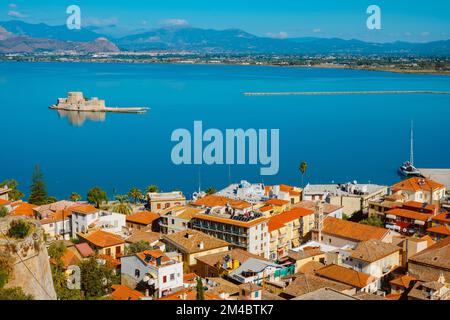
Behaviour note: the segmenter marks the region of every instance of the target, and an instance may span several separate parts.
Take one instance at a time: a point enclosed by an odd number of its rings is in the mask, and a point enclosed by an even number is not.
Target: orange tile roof
[[[198,278],[198,275],[194,273],[183,274],[183,283],[188,284],[193,284],[195,283],[197,278]]]
[[[263,217],[257,218],[246,222],[242,221],[240,221],[228,218],[220,217],[212,215],[204,214],[199,213],[194,216],[194,218],[222,223],[225,224],[238,226],[246,228],[249,228],[253,226],[267,221],[268,219]]]
[[[120,285],[116,284],[111,286],[114,291],[110,294],[114,300],[138,300],[142,298],[146,296],[140,292],[136,290],[133,290],[124,285]]]
[[[403,206],[413,207],[414,208],[421,209],[425,209],[431,211],[433,211],[437,209],[439,207],[433,204],[425,204],[425,208],[423,203],[415,201],[408,201],[404,203]]]
[[[345,238],[359,241],[363,241],[371,239],[377,239],[381,240],[389,233],[388,229],[366,225],[345,220],[338,219],[333,217],[326,217],[324,220],[324,226],[321,232]]]
[[[135,254],[144,264],[151,265],[156,265],[155,259],[161,258],[161,263],[163,264],[166,262],[170,261],[171,259],[164,254],[161,250],[157,249],[155,250],[147,250]],[[154,259],[150,260],[146,260],[146,256],[150,256]]]
[[[67,267],[71,265],[78,265],[81,261],[75,254],[75,253],[70,250],[67,250],[67,248],[64,254],[61,258],[62,262],[63,262],[65,267]]]
[[[435,244],[435,241],[428,235],[426,235],[422,237],[419,239],[426,241],[427,241],[427,247],[430,247]]]
[[[260,208],[259,209],[260,212],[264,212],[269,211],[273,209],[273,206],[269,205],[266,205]]]
[[[443,222],[450,223],[450,212],[444,212],[432,217],[432,220],[440,221]]]
[[[71,205],[70,209],[73,213],[74,212],[81,214],[90,214],[98,211],[100,210],[96,208],[92,205],[88,204],[80,204],[72,206]]]
[[[17,202],[13,204],[13,209],[10,214],[12,216],[24,216],[33,217],[34,215],[33,208],[34,208],[38,207],[36,205],[25,202]]]
[[[442,235],[450,236],[450,227],[447,225],[438,225],[440,226],[436,226],[428,228],[427,231],[429,233],[434,233]]]
[[[316,275],[332,280],[359,288],[365,288],[369,283],[373,282],[374,278],[368,274],[356,271],[356,270],[333,264],[323,267],[316,271]]]
[[[401,190],[414,191],[414,192],[422,190],[423,191],[430,191],[431,189],[435,190],[444,188],[445,186],[442,184],[429,179],[417,177],[413,177],[408,179],[407,179],[395,184],[391,186],[391,189],[396,190]]]
[[[414,281],[419,280],[409,275],[403,275],[394,279],[389,282],[391,285],[395,285],[399,286],[403,288],[409,288],[410,286],[411,281]]]
[[[396,294],[390,293],[392,294],[387,294],[385,297],[386,299],[391,300],[399,300],[401,298],[402,294]]]
[[[189,289],[183,289],[165,296],[158,299],[156,300],[197,300],[197,293],[195,289],[191,288]],[[217,295],[211,292],[207,291],[205,291],[204,296],[205,300],[224,300]]]
[[[142,212],[138,212],[126,216],[126,221],[128,222],[140,224],[144,225],[148,225],[159,218],[160,217],[158,214],[148,211],[140,211]]]
[[[208,195],[204,197],[199,199],[192,203],[192,205],[197,206],[213,207],[218,206],[225,206],[230,205],[232,208],[237,209],[243,209],[248,208],[252,206],[251,204],[245,201],[241,200],[236,200],[221,196],[212,195]]]
[[[123,239],[116,235],[111,233],[100,230],[97,230],[87,235],[81,234],[78,235],[83,238],[97,247],[104,248],[122,244],[126,243]]]
[[[268,231],[271,232],[282,228],[286,226],[282,223],[271,219],[269,219],[268,224]]]
[[[269,199],[269,200],[265,202],[268,205],[278,206],[282,206],[288,204],[289,202],[290,201],[279,199]]]
[[[4,199],[0,199],[0,206],[7,205],[11,203],[10,201]]]
[[[196,230],[190,229],[186,229],[188,230],[179,231],[175,233],[164,235],[163,238],[166,242],[168,242],[172,245],[177,247],[179,250],[190,254],[198,252],[202,252],[220,248],[228,248],[229,243],[223,240],[214,237],[205,233]],[[200,245],[203,244],[203,247]]]
[[[394,208],[396,209],[392,209],[385,212],[387,216],[387,214],[393,215],[405,218],[414,219],[414,220],[427,221],[430,217],[431,219],[431,215],[429,214],[422,213],[411,210],[404,209],[400,208]]]
[[[269,231],[275,230],[280,228],[280,226],[283,226],[288,223],[295,220],[308,215],[314,214],[314,211],[309,209],[298,207],[292,209],[288,211],[283,212],[274,216],[269,219]],[[270,230],[271,226],[277,229],[274,229]]]
[[[64,219],[69,219],[73,212],[67,209],[65,210],[60,210],[52,214],[48,217],[39,221],[42,224],[54,223],[55,222],[62,221],[64,217]]]

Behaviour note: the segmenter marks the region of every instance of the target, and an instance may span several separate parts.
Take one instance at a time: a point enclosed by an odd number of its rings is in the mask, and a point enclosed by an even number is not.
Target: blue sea
[[[28,193],[34,166],[40,164],[50,195],[66,199],[72,191],[85,195],[88,189],[97,185],[105,189],[112,199],[114,193],[121,194],[136,186],[143,189],[150,184],[156,184],[163,190],[182,189],[189,197],[194,191],[212,186],[218,189],[242,179],[269,184],[281,183],[299,185],[301,180],[298,169],[300,161],[305,160],[309,164],[304,182],[323,183],[352,181],[391,184],[400,179],[396,170],[402,162],[409,159],[410,121],[414,120],[415,148],[415,164],[419,167],[437,168],[450,166],[450,95],[424,95],[254,96],[243,96],[244,91],[353,91],[376,90],[427,90],[450,91],[450,76],[414,75],[352,70],[210,65],[55,63],[2,62],[0,66],[0,107],[1,133],[0,180],[11,178],[18,180],[21,189]],[[175,143],[170,140],[173,130],[180,128],[192,129],[194,120],[202,120],[204,128],[232,129],[237,128],[280,129],[280,169],[276,176],[260,176],[260,165],[174,165],[171,160],[171,151]],[[96,96],[106,100],[107,106],[147,106],[152,109],[146,114],[106,114],[104,119],[91,119],[100,115],[61,114],[48,108],[59,97],[65,97],[68,91],[83,91],[87,97]]]

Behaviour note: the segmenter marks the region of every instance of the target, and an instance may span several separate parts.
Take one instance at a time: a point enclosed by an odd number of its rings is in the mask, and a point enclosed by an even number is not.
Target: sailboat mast
[[[411,165],[414,165],[414,158],[413,141],[413,121],[411,121],[411,132],[410,136],[411,134],[410,147],[410,161]]]

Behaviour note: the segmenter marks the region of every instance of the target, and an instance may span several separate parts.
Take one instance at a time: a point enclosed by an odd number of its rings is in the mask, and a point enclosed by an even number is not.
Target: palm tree
[[[81,195],[77,194],[79,193],[73,192],[72,192],[69,198],[69,200],[76,202],[80,200],[81,200]]]
[[[303,187],[304,183],[304,175],[307,170],[308,165],[306,161],[302,161],[300,164],[299,169],[301,173],[302,177],[301,175],[301,184]]]
[[[139,199],[140,201],[143,197],[142,191],[135,187],[134,187],[128,192],[128,196],[134,200],[134,204],[136,204]]]
[[[151,185],[147,187],[146,192],[148,193],[159,192],[159,190],[158,186],[154,185]]]
[[[127,201],[128,197],[127,195],[118,195],[115,197],[117,201],[112,207],[111,209],[114,213],[115,212],[122,214],[127,215],[132,213],[132,209],[130,205]]]

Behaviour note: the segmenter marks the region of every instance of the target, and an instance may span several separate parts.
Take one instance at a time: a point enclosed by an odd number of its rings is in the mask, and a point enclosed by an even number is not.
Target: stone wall
[[[14,259],[13,273],[12,277],[5,288],[16,287],[21,287],[26,294],[31,294],[35,300],[56,300],[56,294],[54,287],[47,250],[43,239],[44,233],[39,223],[35,220],[22,217],[8,217],[0,219],[0,251],[8,254]],[[17,240],[6,237],[11,222],[16,220],[23,220],[35,226],[33,232],[24,239]]]

